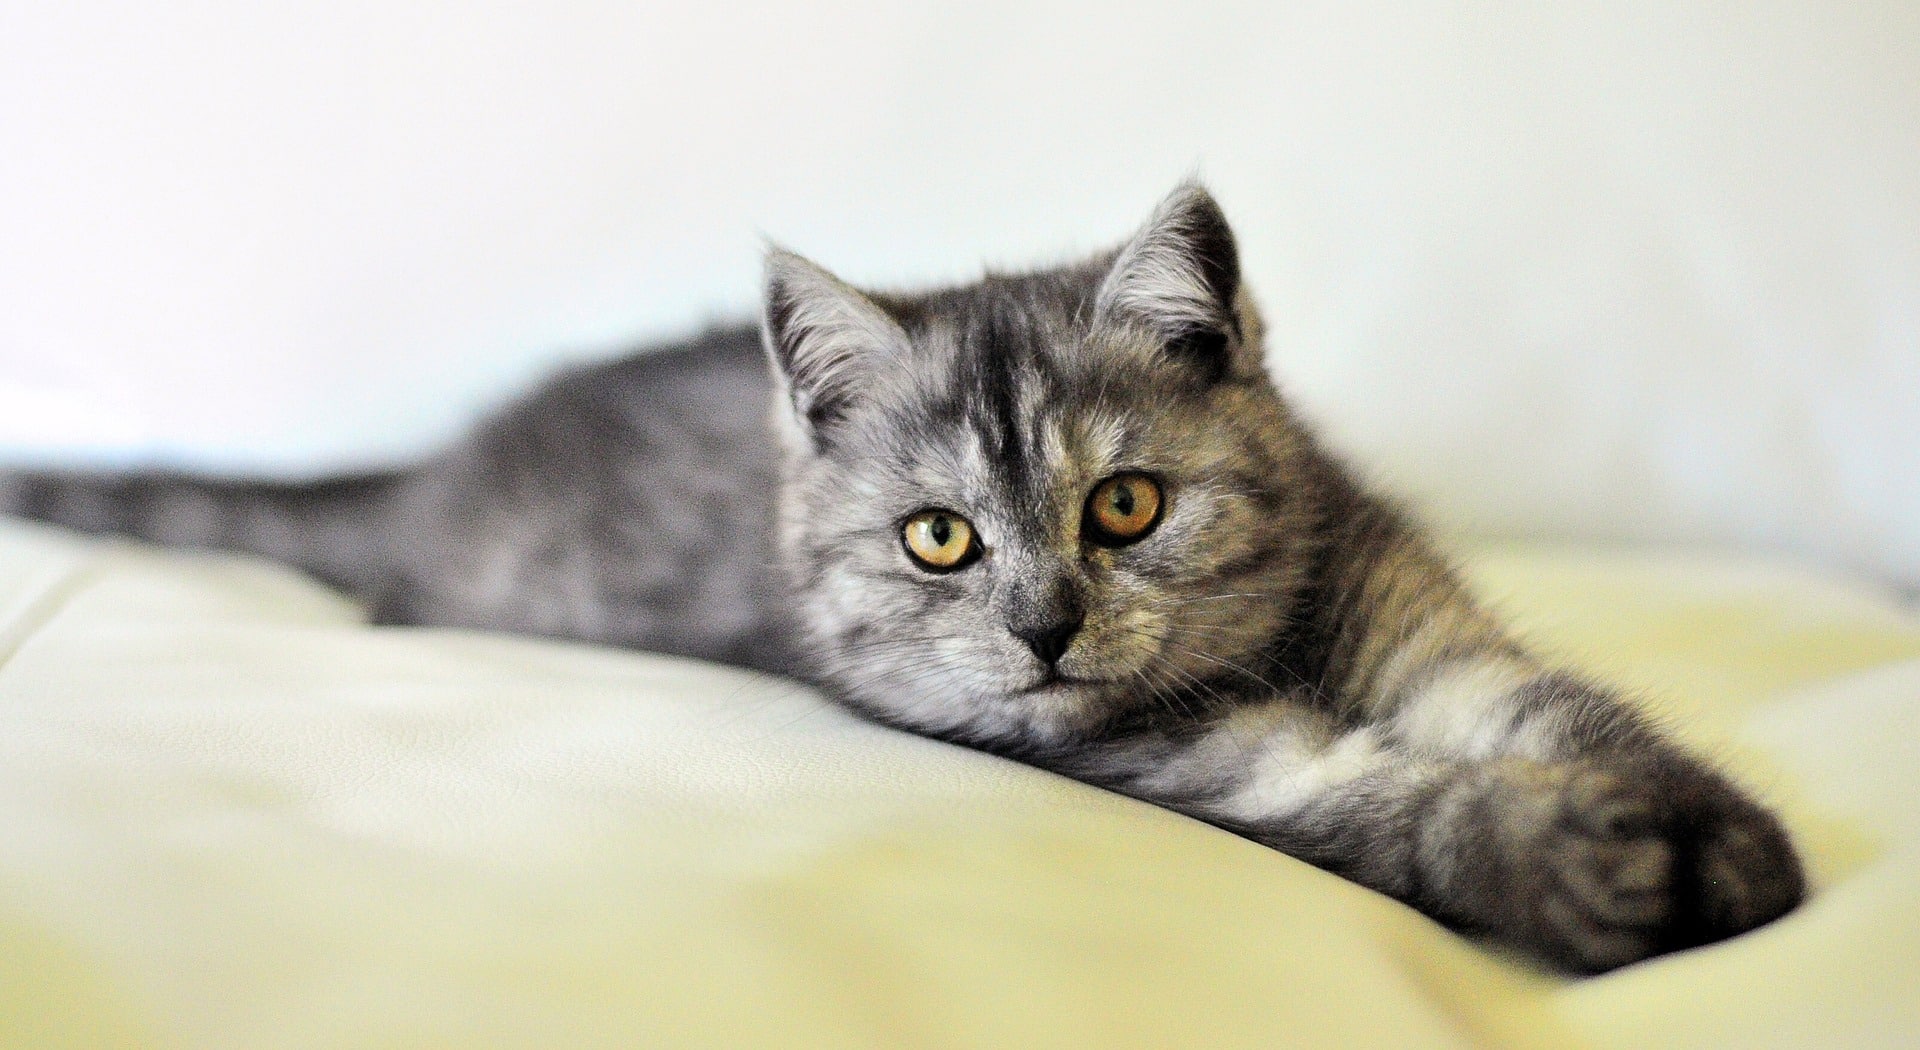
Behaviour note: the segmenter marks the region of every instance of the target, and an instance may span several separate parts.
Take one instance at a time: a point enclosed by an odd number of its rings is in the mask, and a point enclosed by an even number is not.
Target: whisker
[[[1197,649],[1170,642],[1168,644],[1180,652],[1236,672],[1245,676],[1267,688],[1277,695],[1283,693],[1280,688],[1256,673],[1234,662]]]
[[[1163,661],[1165,668],[1191,682],[1194,688],[1204,691],[1213,698],[1222,709],[1233,707],[1230,701],[1197,676],[1173,663]]]
[[[1261,592],[1234,592],[1228,593],[1168,598],[1147,602],[1145,607],[1165,607],[1241,598],[1273,598],[1277,595]]]

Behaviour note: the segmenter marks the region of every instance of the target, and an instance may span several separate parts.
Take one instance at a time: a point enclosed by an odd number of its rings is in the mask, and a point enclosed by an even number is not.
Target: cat
[[[563,375],[430,461],[384,474],[280,485],[150,474],[107,478],[19,472],[0,482],[6,510],[87,530],[256,552],[290,562],[368,601],[377,622],[456,625],[554,635],[700,657],[798,677],[877,722],[997,753],[1191,815],[1324,868],[1566,971],[1589,973],[1738,934],[1791,911],[1806,892],[1800,862],[1778,819],[1605,686],[1542,662],[1476,602],[1423,533],[1392,503],[1364,489],[1290,409],[1265,370],[1262,328],[1225,215],[1201,185],[1184,184],[1119,248],[1073,264],[914,294],[861,292],[799,255],[769,248],[762,322]]]

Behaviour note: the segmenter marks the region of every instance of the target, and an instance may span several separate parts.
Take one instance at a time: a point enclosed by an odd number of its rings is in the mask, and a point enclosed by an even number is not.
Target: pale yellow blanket
[[[1809,855],[1816,888],[1810,903],[1780,923],[1735,941],[1579,982],[1539,975],[1458,938],[1395,903],[1196,822],[1013,764],[857,722],[793,685],[694,663],[576,646],[452,632],[365,628],[352,606],[285,570],[239,560],[173,555],[4,523],[0,547],[0,1045],[41,1047],[1140,1046],[1912,1046],[1920,1029],[1920,623],[1870,588],[1748,559],[1533,549],[1479,550],[1469,561],[1482,589],[1547,647],[1650,692],[1682,731],[1782,808]]]

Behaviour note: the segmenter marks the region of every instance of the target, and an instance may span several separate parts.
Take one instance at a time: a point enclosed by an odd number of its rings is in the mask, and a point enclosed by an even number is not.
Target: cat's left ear
[[[1095,297],[1095,328],[1139,330],[1158,342],[1164,353],[1212,382],[1244,369],[1259,370],[1258,317],[1243,292],[1236,242],[1222,210],[1208,191],[1196,183],[1185,183],[1164,200],[1146,225],[1119,250]]]

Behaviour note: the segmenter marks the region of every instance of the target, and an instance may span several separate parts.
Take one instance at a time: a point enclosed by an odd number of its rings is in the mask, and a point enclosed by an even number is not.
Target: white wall
[[[137,4],[0,0],[0,442],[19,456],[167,460],[231,469],[294,471],[408,455],[558,358],[586,356],[750,310],[761,230],[860,281],[906,284],[1056,258],[1119,238],[1183,174],[1206,175],[1237,222],[1284,380],[1358,457],[1450,521],[1496,531],[1755,543],[1920,582],[1920,7],[1904,2],[1213,5],[841,5],[833,11],[563,0],[500,6],[386,2]]]

